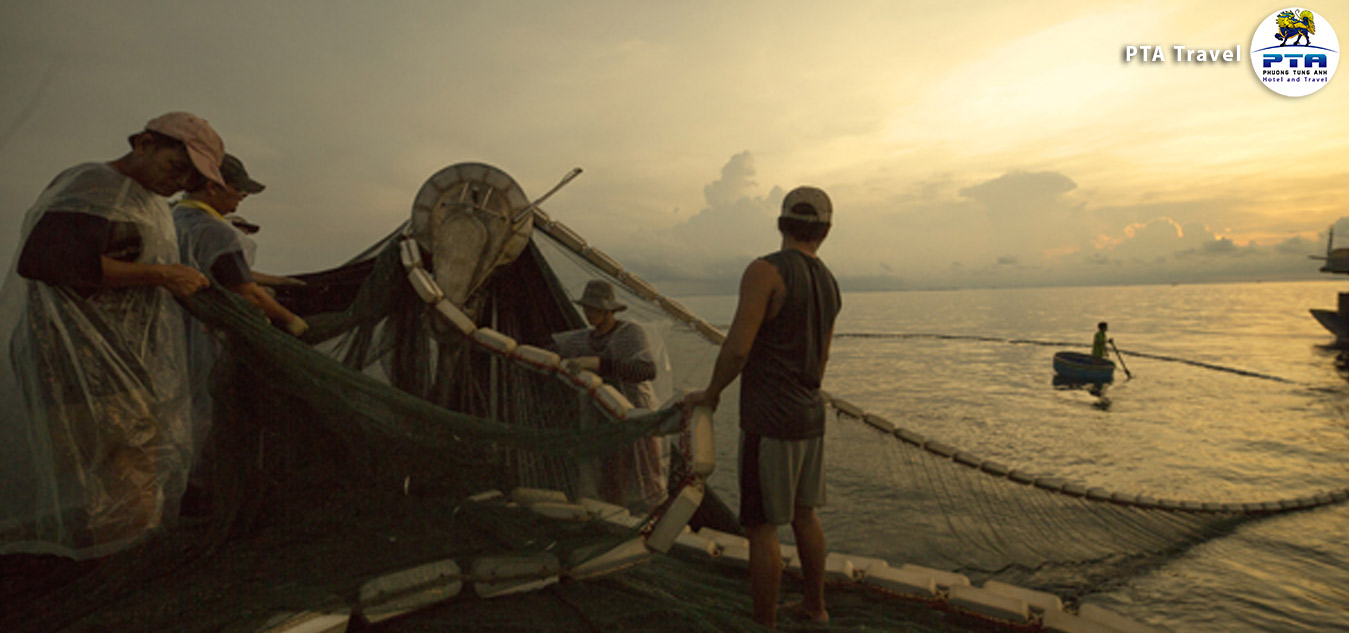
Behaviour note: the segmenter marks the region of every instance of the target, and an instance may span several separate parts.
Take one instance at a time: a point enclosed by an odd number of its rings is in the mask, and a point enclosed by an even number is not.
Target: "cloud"
[[[634,234],[632,238],[612,248],[613,255],[654,282],[684,282],[684,286],[719,292],[734,291],[740,274],[753,258],[775,250],[780,241],[775,222],[779,205],[785,193],[782,187],[774,186],[765,189],[758,182],[754,155],[747,150],[732,156],[721,169],[720,177],[703,187],[705,206],[693,216],[665,230],[652,228]]]
[[[1056,204],[1058,196],[1076,188],[1077,184],[1064,175],[1053,172],[1033,172],[1013,171],[992,180],[961,189],[960,195],[983,202],[992,211],[1025,213],[1033,211],[1038,207]]]
[[[851,186],[828,186],[840,218],[821,253],[846,290],[873,290],[964,287],[1154,283],[1216,279],[1291,278],[1312,274],[1305,256],[1315,250],[1306,239],[1294,237],[1261,244],[1216,234],[1204,218],[1224,216],[1232,200],[1201,199],[1188,202],[1096,206],[1066,173],[1013,169],[984,180],[962,183],[950,173],[912,179],[902,188],[891,182],[887,196],[869,202],[859,191],[879,188],[867,181]],[[748,260],[775,248],[778,237],[772,223],[784,188],[763,181],[753,153],[744,150],[728,158],[716,179],[703,186],[704,204],[697,214],[664,230],[646,230],[610,251],[633,270],[662,287],[700,294],[732,292]],[[1343,229],[1349,244],[1348,218]]]

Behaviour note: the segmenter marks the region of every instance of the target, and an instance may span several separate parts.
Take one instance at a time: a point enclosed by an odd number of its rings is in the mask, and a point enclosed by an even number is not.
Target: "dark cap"
[[[612,285],[603,280],[591,280],[585,287],[582,298],[574,302],[583,306],[601,310],[618,312],[626,309],[626,305],[620,303],[615,300],[615,294]]]
[[[832,219],[832,205],[830,199],[824,191],[818,188],[809,186],[800,186],[788,193],[782,203],[781,217],[819,223],[830,224]]]
[[[233,155],[225,153],[220,165],[220,172],[227,185],[241,192],[251,194],[259,193],[265,189],[264,185],[250,178],[240,159]]]

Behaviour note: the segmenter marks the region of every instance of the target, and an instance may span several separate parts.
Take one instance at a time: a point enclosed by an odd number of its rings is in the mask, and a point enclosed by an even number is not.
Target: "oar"
[[[1121,363],[1121,367],[1124,371],[1126,373],[1126,377],[1130,379],[1132,378],[1131,372],[1128,369],[1124,362],[1122,355],[1117,348],[1113,342],[1113,340],[1110,340],[1110,344],[1112,348],[1115,352]]]

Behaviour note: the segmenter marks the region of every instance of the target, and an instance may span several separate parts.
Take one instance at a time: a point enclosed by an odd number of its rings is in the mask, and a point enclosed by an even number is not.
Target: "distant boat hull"
[[[1336,337],[1335,347],[1349,347],[1349,320],[1336,310],[1316,309],[1310,309],[1312,316]]]
[[[1056,353],[1053,358],[1053,367],[1056,375],[1071,381],[1097,383],[1112,382],[1115,363],[1107,358],[1096,358],[1090,355],[1077,352],[1064,351]]]

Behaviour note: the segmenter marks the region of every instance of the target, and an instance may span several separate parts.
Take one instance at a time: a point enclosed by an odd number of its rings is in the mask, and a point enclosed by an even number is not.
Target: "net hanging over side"
[[[201,321],[225,334],[227,352],[212,376],[216,416],[210,518],[181,524],[0,616],[14,631],[143,626],[172,616],[180,630],[257,630],[280,612],[351,609],[364,583],[381,574],[444,559],[456,560],[467,582],[485,582],[470,568],[485,556],[550,557],[571,569],[629,542],[650,523],[639,516],[622,526],[595,520],[560,520],[522,510],[506,496],[469,498],[494,489],[547,488],[574,502],[588,493],[583,468],[646,437],[669,437],[673,462],[688,457],[677,440],[684,423],[673,402],[681,390],[702,388],[708,379],[722,334],[534,206],[528,211],[535,231],[510,263],[497,262],[459,303],[415,272],[436,270],[438,252],[411,249],[404,229],[340,269],[298,276],[308,282],[280,297],[312,325],[304,344],[277,330],[237,297],[213,288],[186,303]],[[931,523],[906,530],[916,537],[888,551],[858,553],[1011,580],[1046,589],[1071,585],[1052,570],[1103,560],[1125,561],[1193,543],[1250,517],[1341,501],[1345,491],[1243,507],[1084,490],[1048,476],[1030,476],[915,435],[834,397],[833,434],[886,438],[869,450],[892,486],[904,485],[905,502],[922,504]],[[750,627],[741,569],[673,556],[609,577],[570,583],[497,602],[470,597],[384,625],[391,630],[589,630],[615,625],[670,630],[724,630]],[[589,280],[611,280],[629,308],[623,317],[643,327],[657,347],[656,410],[629,409],[583,373],[562,371],[548,349],[552,333],[584,327],[572,304]],[[958,630],[937,607],[945,593],[899,603],[859,591],[840,594],[835,617],[843,627],[908,627],[918,630]],[[718,463],[733,464],[737,404],[733,385],[717,412]],[[734,497],[734,468],[715,471],[708,488]],[[434,200],[492,200],[454,190],[447,175]],[[881,507],[843,509],[873,522]],[[419,193],[419,209],[433,205]],[[671,490],[686,480],[670,476]],[[653,499],[652,519],[663,510]]]
[[[1134,491],[1090,487],[1036,468],[1033,455],[1014,468],[914,432],[831,394],[838,421],[829,427],[837,439],[852,439],[870,473],[884,473],[888,497],[902,501],[907,516],[920,515],[929,519],[922,527],[905,526],[906,537],[891,550],[865,554],[959,570],[981,577],[996,577],[1037,587],[1064,588],[1076,592],[1102,578],[1117,577],[1129,568],[1142,568],[1159,556],[1220,535],[1253,518],[1326,506],[1349,500],[1349,489],[1316,490],[1296,497],[1243,500],[1171,499]],[[563,279],[580,279],[600,274],[625,288],[631,303],[642,302],[653,320],[677,323],[669,337],[677,387],[694,390],[704,386],[723,332],[693,315],[556,221],[541,215],[535,225],[546,237],[537,240],[554,264]],[[846,525],[852,521],[868,527],[883,523],[888,508],[883,504],[866,508],[829,509],[831,530],[851,540]],[[719,460],[733,459],[737,406],[724,400],[717,413]],[[1283,383],[1281,378],[1230,368],[1204,365],[1208,368]],[[713,483],[735,504],[734,480],[714,478]],[[986,339],[1008,343],[1063,346],[1059,343],[1016,340]],[[1098,572],[1081,576],[1082,567],[1096,564]],[[895,336],[950,337],[939,333]],[[732,385],[724,394],[734,397],[739,389]]]

